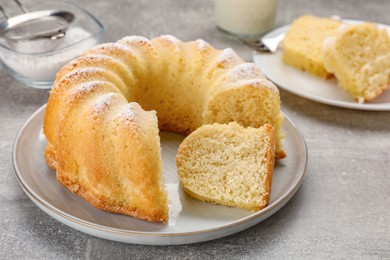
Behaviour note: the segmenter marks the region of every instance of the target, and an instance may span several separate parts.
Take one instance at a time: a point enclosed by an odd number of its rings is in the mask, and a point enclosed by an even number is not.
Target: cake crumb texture
[[[179,177],[184,190],[192,197],[202,201],[250,210],[257,211],[265,207],[269,200],[275,157],[275,139],[273,127],[267,124],[259,128],[245,128],[234,122],[227,124],[217,124],[203,125],[187,137],[179,147],[178,154],[176,159]]]

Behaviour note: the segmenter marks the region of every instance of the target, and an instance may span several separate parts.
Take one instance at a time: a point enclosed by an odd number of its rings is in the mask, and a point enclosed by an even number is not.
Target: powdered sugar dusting
[[[103,84],[101,83],[103,82],[95,80],[97,81],[91,81],[83,83],[76,88],[75,91],[77,95],[77,93],[84,94],[88,93],[94,90],[97,86]]]
[[[68,105],[84,97],[88,94],[92,92],[102,84],[102,82],[97,80],[95,81],[85,82],[77,85],[76,87],[71,89],[69,93],[69,95],[65,96],[67,101],[66,102]]]
[[[125,42],[129,43],[136,42],[144,42],[150,44],[151,44],[151,41],[148,39],[142,36],[127,36],[123,38],[119,41],[121,42]]]
[[[95,99],[91,109],[93,110],[89,116],[89,118],[93,120],[97,120],[102,112],[108,110],[112,99],[115,94],[116,93],[107,93]]]
[[[216,61],[218,65],[219,64],[228,63],[228,64],[232,62],[236,56],[236,54],[233,49],[229,48],[225,48],[217,59]]]
[[[76,76],[79,78],[84,78],[89,77],[94,74],[103,72],[105,71],[101,68],[93,67],[84,67],[86,68],[81,68],[71,71],[67,74],[66,73],[65,78],[71,78],[71,79]]]
[[[94,53],[99,50],[104,49],[110,49],[113,44],[114,43],[105,43],[97,45],[90,49],[85,52],[84,55],[86,55],[90,53]]]
[[[94,113],[98,113],[102,111],[108,107],[109,106],[112,99],[115,94],[116,96],[116,93],[108,93],[98,98],[95,102],[93,106],[93,109]]]
[[[181,40],[180,40],[174,36],[170,35],[164,35],[160,36],[160,37],[169,41],[173,44],[177,46],[179,46],[179,45],[181,42]]]
[[[255,87],[265,87],[269,89],[270,90],[278,92],[278,90],[276,86],[271,82],[267,79],[265,77],[259,68],[253,63],[243,63],[230,70],[228,74],[229,79],[236,82],[239,81],[244,83],[245,84],[251,85]]]
[[[117,43],[107,43],[99,45],[92,49],[92,51],[96,51],[103,50],[107,49],[111,51],[113,50],[117,50],[130,51],[130,48],[127,46],[123,44]]]
[[[96,64],[95,62],[105,63],[109,60],[113,60],[113,58],[111,56],[103,54],[95,53],[91,53],[93,54],[88,54],[85,56],[81,57],[82,59],[80,60],[86,60],[84,61],[90,62],[94,64]],[[90,66],[92,66],[91,64]]]
[[[119,117],[122,121],[128,123],[126,124],[130,124],[130,122],[134,121],[135,118],[137,114],[133,105],[133,103],[128,103],[130,104],[126,104],[123,110],[122,112],[121,110]]]
[[[255,87],[265,87],[272,91],[279,92],[277,88],[273,83],[268,80],[264,78],[257,78],[259,79],[254,79],[244,80],[245,84],[247,84],[251,85]]]
[[[260,69],[253,63],[243,63],[231,70],[229,74],[229,78],[234,81],[240,80],[247,79],[264,78],[264,76]]]
[[[121,43],[117,42],[118,43],[114,43],[112,47],[112,48],[126,52],[131,52],[132,50],[132,49],[125,45]]]
[[[210,44],[207,42],[201,39],[198,39],[196,40],[197,44],[199,50],[206,50],[210,48]]]

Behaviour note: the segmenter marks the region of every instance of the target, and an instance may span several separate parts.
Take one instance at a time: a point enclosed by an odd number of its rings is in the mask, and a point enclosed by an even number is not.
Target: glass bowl
[[[59,10],[68,11],[74,14],[75,18],[68,28],[64,39],[56,49],[37,53],[31,53],[18,51],[9,46],[5,39],[0,38],[0,61],[6,70],[16,79],[32,87],[39,88],[51,88],[55,78],[56,73],[69,61],[79,56],[86,50],[102,42],[104,34],[104,27],[94,16],[82,8],[72,4],[54,1],[46,1],[27,7],[29,11],[48,10]]]

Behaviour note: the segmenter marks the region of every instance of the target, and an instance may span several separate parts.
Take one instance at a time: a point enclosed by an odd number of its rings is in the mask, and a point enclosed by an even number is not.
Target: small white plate
[[[169,223],[165,224],[147,222],[124,215],[106,212],[95,208],[81,198],[69,191],[56,180],[55,172],[46,165],[43,153],[47,142],[42,130],[45,106],[43,106],[32,115],[21,129],[16,138],[13,149],[13,161],[17,177],[23,189],[33,202],[45,212],[59,221],[71,227],[86,233],[99,237],[112,240],[137,244],[168,245],[193,243],[210,240],[230,235],[250,227],[266,219],[280,209],[293,195],[299,187],[303,179],[307,162],[307,147],[301,134],[288,118],[284,121],[283,127],[286,137],[283,144],[288,157],[276,163],[273,177],[271,198],[268,206],[262,210],[255,213],[249,211],[204,203],[190,198],[181,189],[176,172],[175,158],[178,146],[185,136],[166,132],[161,133],[163,165],[163,172],[169,198],[171,202],[170,206],[171,210]]]
[[[385,91],[378,97],[371,102],[362,104],[355,102],[351,96],[339,87],[336,79],[325,80],[293,67],[284,64],[282,60],[282,51],[280,47],[275,54],[254,52],[253,56],[254,62],[258,65],[265,75],[268,78],[281,88],[297,95],[317,102],[340,107],[363,110],[386,111],[390,110],[390,90]],[[287,25],[276,29],[266,34],[264,38],[269,37],[273,37],[287,31],[290,25]],[[343,20],[348,23],[361,23],[364,21],[352,20]],[[378,26],[385,28],[390,32],[390,26],[381,24]]]

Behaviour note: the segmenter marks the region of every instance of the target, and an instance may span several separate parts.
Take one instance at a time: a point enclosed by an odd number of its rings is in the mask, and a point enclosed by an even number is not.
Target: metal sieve
[[[0,5],[0,10],[7,19],[0,24],[0,37],[4,38],[9,46],[11,48],[20,52],[29,53],[37,53],[50,51],[56,49],[61,43],[66,33],[66,31],[70,23],[74,20],[74,16],[71,12],[58,10],[46,10],[30,12],[17,0],[14,1],[16,2],[23,12],[23,14],[11,17],[7,14]]]

